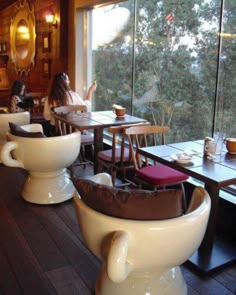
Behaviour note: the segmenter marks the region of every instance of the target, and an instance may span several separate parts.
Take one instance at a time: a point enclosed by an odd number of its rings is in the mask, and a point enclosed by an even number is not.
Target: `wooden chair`
[[[188,176],[176,170],[166,166],[158,163],[146,157],[141,156],[138,152],[138,148],[142,147],[153,146],[165,143],[165,133],[169,132],[169,127],[165,126],[136,126],[125,129],[123,132],[127,136],[129,143],[130,150],[135,170],[135,178],[137,182],[140,186],[144,185],[153,187],[154,189],[163,188],[170,186],[176,185],[180,185],[183,193],[183,208],[186,209],[186,204],[185,191],[183,183],[188,179]]]
[[[97,155],[98,169],[98,173],[104,171],[104,167],[111,175],[113,184],[115,186],[116,177],[118,172],[122,173],[121,174],[121,178],[123,182],[120,186],[124,186],[131,183],[126,179],[126,172],[129,170],[134,169],[132,158],[129,147],[126,140],[125,142],[124,129],[128,128],[132,126],[149,125],[148,121],[147,123],[132,124],[116,126],[108,128],[108,132],[112,133],[112,148],[107,150],[100,151]]]
[[[55,107],[52,109],[52,113],[55,120],[56,134],[60,135],[64,135],[72,133],[78,131],[74,126],[65,121],[61,120],[61,118],[56,115],[60,114],[72,112],[86,112],[87,110],[87,106],[85,105],[70,105],[66,106]],[[87,163],[92,164],[92,162],[87,160],[85,157],[85,148],[86,146],[90,146],[93,154],[93,148],[94,138],[93,134],[88,133],[84,132],[81,132],[81,148],[79,156],[77,160],[77,162],[73,163],[70,168],[72,179],[74,176],[74,166],[81,165],[85,168]]]

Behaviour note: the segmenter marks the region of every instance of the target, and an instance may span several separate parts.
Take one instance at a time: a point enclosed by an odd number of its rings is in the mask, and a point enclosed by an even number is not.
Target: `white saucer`
[[[174,154],[170,156],[173,160],[175,160],[176,163],[182,165],[192,165],[193,163],[192,158],[193,157],[182,154]]]

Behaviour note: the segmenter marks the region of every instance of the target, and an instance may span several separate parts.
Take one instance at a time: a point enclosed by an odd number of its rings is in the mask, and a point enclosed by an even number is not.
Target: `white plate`
[[[173,160],[177,161],[175,162],[181,165],[186,165],[193,164],[192,157],[188,155],[182,154],[175,154],[170,156]]]

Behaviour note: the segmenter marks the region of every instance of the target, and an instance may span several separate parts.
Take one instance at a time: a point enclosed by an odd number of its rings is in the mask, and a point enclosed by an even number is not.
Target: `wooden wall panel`
[[[28,91],[37,92],[43,92],[47,93],[51,79],[43,76],[43,60],[51,60],[51,78],[56,72],[63,71],[67,71],[68,57],[68,50],[67,46],[68,34],[68,2],[61,0],[28,0],[29,4],[34,7],[36,22],[36,49],[35,66],[32,66],[28,76],[22,76],[17,74],[10,58],[10,29],[11,17],[14,11],[15,3],[0,12],[0,42],[7,42],[9,60],[7,66],[8,73],[10,81],[12,82],[16,79],[23,79],[26,83]],[[49,11],[53,12],[58,17],[58,27],[49,26],[45,21],[45,14]],[[51,51],[44,53],[43,50],[43,34],[46,32],[51,33]]]

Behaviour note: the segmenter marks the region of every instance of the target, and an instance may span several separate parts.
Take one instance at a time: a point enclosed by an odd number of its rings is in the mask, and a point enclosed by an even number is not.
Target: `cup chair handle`
[[[10,167],[17,167],[24,168],[24,166],[22,162],[14,159],[12,158],[11,153],[14,150],[18,148],[18,144],[19,143],[12,141],[4,144],[1,151],[1,159],[3,164]]]
[[[117,231],[113,236],[110,247],[107,260],[107,272],[108,276],[113,282],[118,283],[124,281],[128,276],[131,271],[131,267],[129,263],[127,262],[127,258],[129,242],[129,237],[127,232],[123,231]]]

